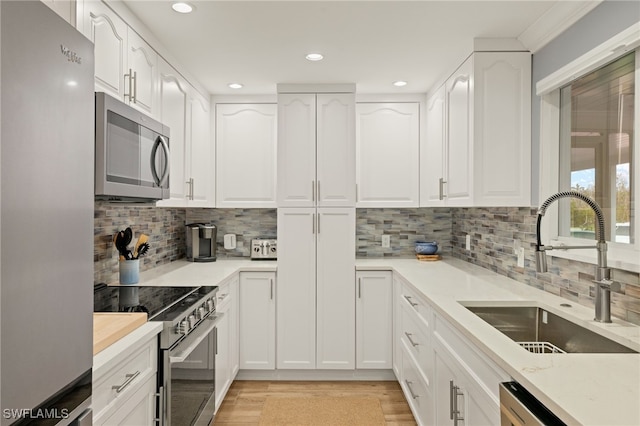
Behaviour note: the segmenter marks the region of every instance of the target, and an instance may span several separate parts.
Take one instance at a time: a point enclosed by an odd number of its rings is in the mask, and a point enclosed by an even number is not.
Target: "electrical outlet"
[[[517,267],[525,268],[524,267],[524,263],[525,249],[522,247],[520,247],[517,251]]]
[[[391,236],[389,235],[382,235],[382,247],[385,248],[390,248]]]
[[[466,245],[466,250],[471,250],[471,237],[468,233],[466,236],[466,240],[465,247]]]

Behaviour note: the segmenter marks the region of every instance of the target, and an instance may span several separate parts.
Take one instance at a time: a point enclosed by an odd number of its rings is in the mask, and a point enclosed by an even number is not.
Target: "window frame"
[[[630,52],[635,50],[635,87],[634,108],[640,112],[640,22],[633,25],[540,81],[536,85],[536,93],[540,99],[540,203],[559,191],[560,165],[560,89],[573,81]],[[634,211],[633,244],[608,242],[608,264],[612,267],[640,273],[640,114],[636,113],[634,120],[634,154],[632,169]],[[541,230],[543,243],[554,245],[584,245],[585,239],[560,236],[558,210],[557,206],[546,211]],[[551,256],[597,264],[597,250],[554,250],[547,253]]]

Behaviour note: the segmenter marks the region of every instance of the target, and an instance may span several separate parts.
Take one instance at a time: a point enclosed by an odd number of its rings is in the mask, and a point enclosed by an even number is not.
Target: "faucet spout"
[[[537,217],[535,259],[536,259],[536,271],[540,273],[547,272],[547,264],[546,251],[556,248],[552,246],[544,246],[541,241],[541,222],[547,208],[554,202],[559,199],[568,197],[580,199],[589,205],[595,213],[597,221],[597,233],[596,235],[597,243],[594,247],[597,251],[597,264],[595,272],[596,295],[595,306],[595,320],[599,322],[611,323],[611,317],[610,294],[613,282],[611,279],[611,271],[607,264],[607,246],[605,234],[605,222],[604,215],[599,205],[592,199],[576,191],[564,191],[551,196],[540,206]],[[585,248],[583,245],[578,247],[558,247],[564,249],[581,248]]]

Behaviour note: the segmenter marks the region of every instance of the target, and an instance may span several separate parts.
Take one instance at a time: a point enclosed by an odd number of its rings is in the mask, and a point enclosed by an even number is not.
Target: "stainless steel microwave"
[[[169,166],[170,162],[169,141],[169,128],[122,102],[102,92],[95,92],[95,111],[96,115],[95,128],[95,198],[101,200],[115,201],[148,202],[169,198]]]

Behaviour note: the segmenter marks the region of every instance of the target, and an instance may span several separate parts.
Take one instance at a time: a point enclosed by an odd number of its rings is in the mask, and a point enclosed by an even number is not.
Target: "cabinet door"
[[[402,330],[402,282],[398,280],[396,276],[393,276],[393,357],[393,370],[399,382],[403,382],[403,377],[402,373],[403,369],[402,362],[402,357],[403,359],[401,342]]]
[[[392,273],[388,271],[367,271],[356,273],[356,369],[388,369],[392,367]]]
[[[213,207],[215,198],[215,180],[214,167],[215,161],[214,154],[215,150],[210,127],[211,114],[209,102],[192,88],[190,87],[188,124],[189,128],[186,154],[186,162],[191,166],[186,168],[185,180],[190,182],[188,189],[190,191],[188,203],[188,207]]]
[[[187,193],[185,161],[186,155],[187,131],[188,94],[187,84],[169,64],[162,60],[159,65],[160,79],[160,110],[161,121],[170,128],[170,199],[158,202],[158,206],[186,206],[186,199]]]
[[[276,207],[276,166],[277,104],[217,104],[216,108],[217,192],[217,208],[231,208],[254,207],[271,208]]]
[[[316,230],[317,214],[315,208],[280,208],[278,212],[278,276],[277,323],[278,327],[277,338],[277,369],[315,369],[316,365]]]
[[[530,205],[531,171],[531,55],[527,52],[474,52],[474,82],[475,116],[474,139],[475,171],[474,204],[480,206],[523,206]]]
[[[277,162],[279,166],[277,170],[277,201],[278,207],[313,207],[316,203],[316,94],[278,94]]]
[[[445,162],[444,149],[446,145],[445,136],[445,120],[446,116],[445,107],[445,86],[443,86],[427,101],[426,122],[426,136],[420,154],[420,203],[421,207],[441,206],[445,203],[444,199],[445,181],[446,176],[444,166]]]
[[[472,197],[473,157],[473,123],[472,119],[473,115],[473,58],[469,58],[446,83],[447,109],[447,138],[448,142],[447,157],[446,197],[448,205],[471,206],[473,201]]]
[[[131,80],[131,87],[125,87],[125,93],[131,96],[125,96],[124,100],[129,102],[130,105],[153,117],[158,117],[158,109],[156,105],[158,93],[158,57],[155,51],[134,31],[128,27],[127,48],[127,57],[128,67],[125,73],[131,76],[123,83],[128,86]]]
[[[441,352],[437,346],[434,352],[434,364],[435,376],[433,393],[435,405],[435,424],[444,426],[447,425],[453,425],[454,421],[452,420],[454,404],[452,398],[453,397],[452,386],[457,386],[459,383],[458,378],[452,367],[446,362],[447,354]],[[457,396],[457,400],[458,407],[464,411],[464,396]],[[461,416],[465,417],[463,412]]]
[[[316,148],[317,158],[316,162],[317,166],[316,198],[318,207],[355,207],[355,94],[317,94],[317,141]]]
[[[231,281],[229,289],[230,289],[229,297],[231,297],[229,311],[229,332],[230,336],[229,343],[229,358],[231,377],[232,382],[235,378],[239,369],[239,277],[237,274]]]
[[[103,91],[118,99],[122,100],[124,95],[124,75],[127,69],[127,25],[101,1],[84,1],[84,34],[94,43],[95,65],[95,77],[96,91]]]
[[[271,370],[275,368],[275,302],[276,292],[275,273],[267,272],[241,272],[240,280],[240,369],[264,369]]]
[[[355,209],[341,208],[319,208],[316,227],[317,239],[317,369],[355,369],[355,293],[353,287],[355,276]]]
[[[356,135],[357,153],[357,179],[358,191],[357,207],[419,207],[419,103],[362,103],[357,105]]]

